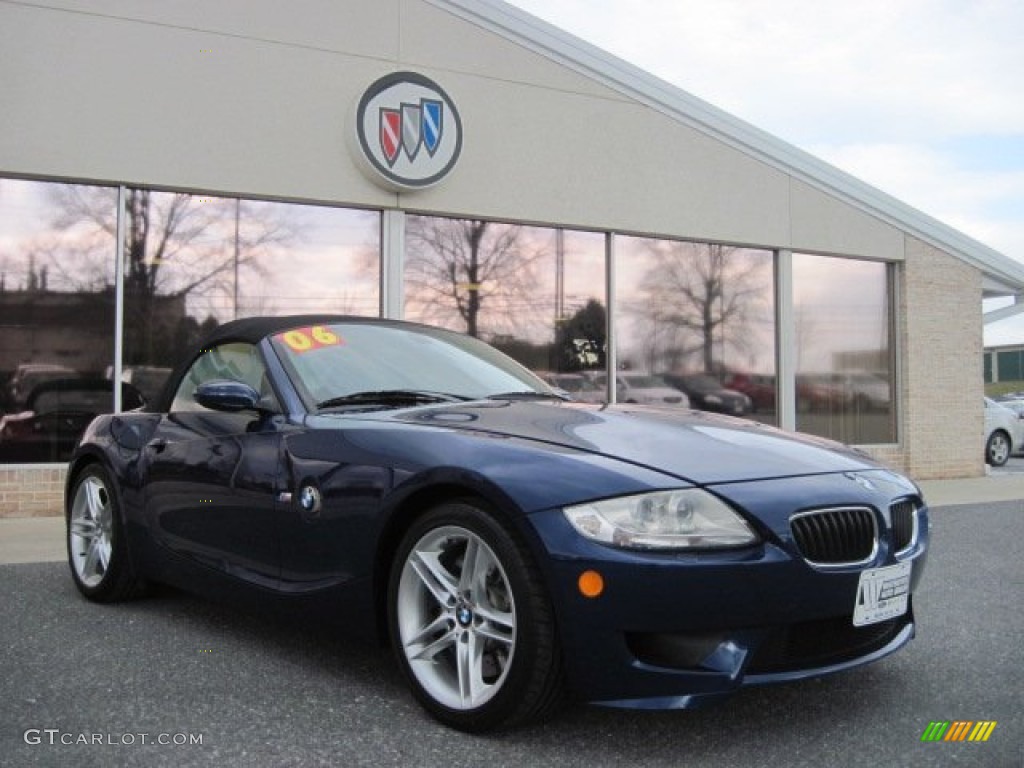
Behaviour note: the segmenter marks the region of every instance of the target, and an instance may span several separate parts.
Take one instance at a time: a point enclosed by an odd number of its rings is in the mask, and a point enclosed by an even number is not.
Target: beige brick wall
[[[982,278],[980,271],[958,259],[911,237],[907,237],[906,256],[900,288],[900,343],[902,350],[902,397],[900,467],[916,479],[932,479],[979,476],[984,474],[983,441],[984,430],[982,357],[983,351]]]
[[[65,466],[19,467],[5,467],[0,464],[0,517],[30,517],[60,515],[63,511],[63,492],[66,470]]]

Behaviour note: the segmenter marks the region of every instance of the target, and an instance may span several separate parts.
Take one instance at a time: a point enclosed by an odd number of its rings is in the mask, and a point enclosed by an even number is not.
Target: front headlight
[[[626,549],[686,550],[734,547],[748,545],[757,541],[758,536],[742,518],[714,495],[698,489],[681,489],[614,498],[563,508],[565,516],[578,532],[588,539]]]

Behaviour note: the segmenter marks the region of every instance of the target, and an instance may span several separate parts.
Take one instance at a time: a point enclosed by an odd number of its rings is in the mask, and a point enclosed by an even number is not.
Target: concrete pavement
[[[64,538],[64,518],[58,509],[52,517],[0,518],[0,564],[63,561],[66,557]],[[984,477],[950,480],[924,481],[919,483],[930,506],[934,508],[961,505],[1019,501],[1024,512],[1024,473],[996,472]]]
[[[64,519],[62,515],[48,517],[0,518],[0,564],[61,561],[67,557],[64,541]]]

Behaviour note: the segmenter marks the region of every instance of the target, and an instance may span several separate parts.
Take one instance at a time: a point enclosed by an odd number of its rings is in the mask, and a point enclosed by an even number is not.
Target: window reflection
[[[0,179],[0,320],[3,339],[0,349],[0,463],[17,463],[66,461],[80,434],[94,413],[110,411],[113,406],[113,388],[106,375],[113,362],[115,237],[110,227],[116,208],[117,191],[109,188]]]
[[[124,225],[124,328],[122,402],[127,409],[158,396],[178,359],[206,332],[226,320],[242,316],[321,312],[376,316],[379,312],[379,213],[241,200],[127,188]],[[93,413],[112,411],[113,395],[117,189],[0,179],[0,307],[5,342],[0,348],[0,462],[64,461]]]
[[[624,237],[616,239],[617,319],[618,363],[621,370],[654,375],[685,395],[693,408],[749,416],[768,423],[776,423],[776,395],[773,254],[767,251],[714,244]]]
[[[208,331],[227,320],[248,316],[327,312],[376,316],[379,312],[379,213],[131,189],[126,192],[124,379],[138,385],[150,399],[160,392],[175,363]]]
[[[585,373],[604,368],[606,347],[604,235],[483,221],[411,216],[407,217],[405,275],[405,319],[438,325],[481,338],[582,400],[603,401],[604,394]]]
[[[885,263],[794,253],[793,259],[796,382],[797,429],[849,443],[866,444],[895,442],[891,337],[889,270]]]

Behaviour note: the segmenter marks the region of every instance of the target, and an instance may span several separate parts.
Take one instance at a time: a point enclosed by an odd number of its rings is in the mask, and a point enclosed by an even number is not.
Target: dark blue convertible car
[[[141,410],[95,418],[72,457],[66,491],[68,551],[73,579],[84,596],[103,603],[135,596],[150,582],[167,583],[212,596],[302,606],[392,645],[415,698],[437,719],[461,730],[480,731],[543,717],[566,695],[621,707],[681,708],[702,705],[747,685],[792,680],[842,670],[881,658],[906,644],[914,633],[912,595],[924,568],[929,526],[926,506],[916,485],[851,449],[742,420],[679,409],[574,403],[498,351],[473,338],[431,327],[376,319],[309,316],[239,320],[220,326],[172,376],[161,398]]]

